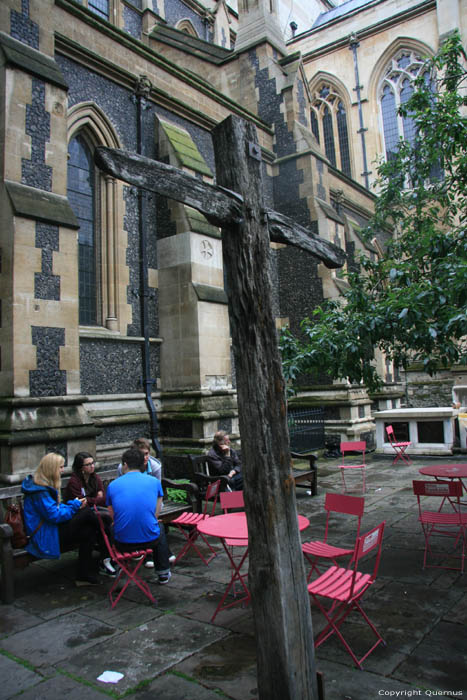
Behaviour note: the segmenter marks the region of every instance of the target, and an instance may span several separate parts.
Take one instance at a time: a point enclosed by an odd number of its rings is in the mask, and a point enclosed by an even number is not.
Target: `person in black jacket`
[[[229,485],[232,490],[239,491],[243,489],[243,479],[241,461],[237,452],[230,446],[230,436],[224,431],[217,431],[214,436],[212,446],[207,455],[209,468],[212,475],[227,475],[229,479]]]

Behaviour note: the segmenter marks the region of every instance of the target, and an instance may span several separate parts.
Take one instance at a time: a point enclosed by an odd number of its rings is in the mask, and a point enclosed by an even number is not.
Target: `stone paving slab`
[[[0,700],[7,700],[15,694],[27,689],[43,679],[40,675],[4,655],[0,654]]]
[[[402,663],[394,672],[394,677],[403,681],[409,681],[422,688],[467,693],[467,666],[465,661],[467,657],[467,637],[464,626],[449,622],[441,621],[426,636],[411,656]]]
[[[112,687],[113,692],[120,695],[155,677],[206,646],[221,639],[229,634],[226,630],[173,614],[160,617],[129,631],[106,640],[88,652],[84,651],[69,657],[59,667],[74,676],[92,683],[98,688],[106,685],[96,680],[105,670],[117,671],[124,674],[124,678]]]
[[[99,620],[120,630],[129,630],[142,624],[161,616],[164,612],[159,608],[150,604],[142,605],[122,598],[114,609],[112,609],[109,602],[96,601],[82,608],[80,612],[95,620]]]
[[[115,628],[81,614],[75,612],[63,617],[54,618],[36,626],[31,630],[24,630],[2,640],[1,645],[7,652],[27,661],[37,667],[47,664],[53,665],[64,660],[68,657],[77,654],[101,641],[105,638],[107,644],[109,637],[117,633]]]
[[[401,698],[411,698],[414,688],[412,684],[403,682],[382,676],[378,674],[361,671],[351,666],[347,666],[328,659],[319,658],[317,662],[317,670],[323,674],[324,680],[324,687],[326,700],[375,700]]]
[[[463,593],[460,598],[447,612],[443,614],[443,620],[456,623],[467,626],[467,594]]]
[[[220,700],[219,693],[211,690],[190,679],[179,676],[176,672],[170,672],[159,677],[148,686],[145,690],[139,691],[137,696],[138,700]]]
[[[255,640],[249,636],[234,635],[214,643],[175,666],[174,670],[182,673],[214,690],[219,690],[235,700],[243,700],[257,696],[256,663],[256,651]]]
[[[36,567],[34,563],[29,569],[29,584],[34,576],[34,586],[29,586],[29,590],[22,595],[19,591],[15,600],[15,605],[31,615],[37,615],[44,619],[50,620],[78,609],[84,604],[94,601],[101,600],[106,591],[105,586],[76,587],[73,581],[61,578],[49,570],[45,579],[41,576],[36,584],[35,572],[31,570]]]
[[[364,671],[384,676],[390,676],[399,665],[406,659],[406,655],[394,648],[380,644],[365,660],[362,665]],[[374,643],[377,639],[368,626],[355,622],[347,620],[342,630],[343,636],[357,657],[361,658]],[[316,651],[317,667],[321,668],[320,664],[321,660],[334,661],[353,669],[353,660],[343,645],[334,635],[324,642]],[[320,631],[316,628],[315,635]]]
[[[58,700],[64,698],[67,700],[105,700],[107,696],[88,686],[61,674],[56,676],[42,681],[30,688],[20,695],[21,700]],[[4,696],[9,698],[12,696]]]
[[[24,611],[13,605],[0,605],[0,638],[7,635],[11,635],[22,630],[31,628],[43,622],[43,618]]]

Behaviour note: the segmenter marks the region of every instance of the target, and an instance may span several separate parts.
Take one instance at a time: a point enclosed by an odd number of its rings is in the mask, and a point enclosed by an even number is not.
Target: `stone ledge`
[[[73,211],[66,197],[11,181],[5,181],[5,186],[12,204],[13,210],[15,215],[61,226],[65,226],[72,229],[79,229],[79,224]]]

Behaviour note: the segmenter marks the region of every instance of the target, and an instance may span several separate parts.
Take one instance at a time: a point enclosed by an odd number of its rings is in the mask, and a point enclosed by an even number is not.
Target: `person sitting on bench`
[[[25,549],[36,558],[59,559],[62,551],[78,545],[79,549],[76,576],[76,585],[98,585],[92,553],[94,544],[98,539],[98,524],[94,514],[86,505],[86,498],[76,498],[66,503],[61,503],[61,475],[65,462],[62,455],[55,453],[49,453],[42,458],[33,476],[28,476],[22,483],[22,491],[24,495],[24,516],[26,531],[31,538]]]
[[[73,472],[67,485],[64,493],[66,501],[75,498],[86,498],[87,505],[93,510],[95,504],[101,515],[105,530],[109,540],[113,539],[111,528],[111,520],[108,510],[105,506],[105,490],[104,485],[100,477],[95,471],[95,461],[92,455],[87,452],[79,452],[75,455],[72,467]],[[101,555],[99,565],[99,574],[114,577],[117,571],[114,565],[108,555],[102,536],[99,537],[97,544]]]
[[[213,440],[212,446],[207,455],[209,468],[211,475],[227,475],[229,480],[229,485],[232,490],[239,491],[243,489],[243,479],[241,461],[237,452],[230,446],[230,436],[224,431],[220,430],[215,433]]]

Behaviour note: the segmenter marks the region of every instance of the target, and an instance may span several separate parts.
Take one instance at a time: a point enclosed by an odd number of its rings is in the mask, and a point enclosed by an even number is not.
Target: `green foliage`
[[[170,486],[167,490],[167,496],[170,501],[176,502],[187,503],[187,493],[185,490],[170,488]],[[188,479],[178,479],[173,482],[180,484],[185,484],[190,483]]]
[[[467,312],[467,87],[464,51],[458,34],[453,34],[444,43],[435,57],[428,61],[416,80],[411,98],[400,107],[400,115],[414,119],[417,137],[413,143],[401,140],[398,151],[391,160],[378,164],[378,192],[374,216],[361,234],[369,240],[385,231],[393,234],[382,257],[374,260],[360,253],[359,271],[347,274],[348,288],[341,300],[328,302],[314,311],[313,317],[302,320],[300,338],[287,329],[282,334],[280,342],[285,377],[290,384],[301,373],[326,374],[332,379],[347,378],[352,382],[364,382],[370,390],[378,389],[382,382],[373,365],[374,349],[378,348],[399,366],[406,367],[409,362],[422,362],[427,373],[432,374],[438,369],[466,360]]]

